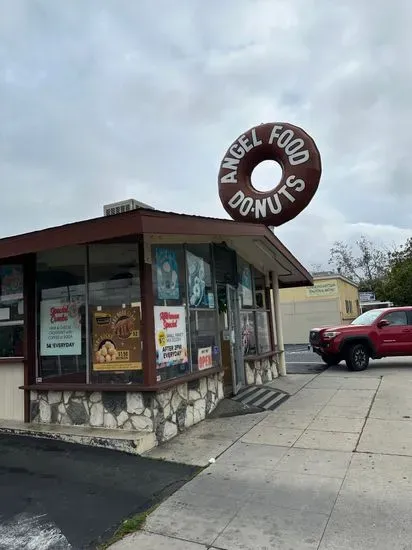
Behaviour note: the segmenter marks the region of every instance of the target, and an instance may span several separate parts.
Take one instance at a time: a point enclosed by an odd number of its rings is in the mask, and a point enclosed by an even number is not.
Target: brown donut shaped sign
[[[263,224],[267,226],[279,226],[296,217],[311,201],[318,187],[321,175],[321,161],[320,154],[313,140],[304,130],[291,124],[278,122],[264,124],[252,128],[243,134],[230,146],[221,163],[218,180],[220,198],[225,209],[234,220]],[[256,190],[251,183],[251,175],[256,166],[267,159],[278,162],[282,168],[282,176],[280,181],[271,191],[263,192]]]

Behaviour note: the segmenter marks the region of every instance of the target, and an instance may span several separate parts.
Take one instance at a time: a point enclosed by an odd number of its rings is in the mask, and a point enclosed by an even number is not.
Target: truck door
[[[385,356],[398,356],[409,355],[412,351],[412,333],[411,331],[412,327],[409,323],[407,314],[405,310],[399,310],[390,312],[382,317],[380,321],[384,320],[389,322],[389,325],[378,328],[379,352]]]
[[[407,310],[408,324],[408,330],[409,328],[408,337],[408,355],[412,355],[412,310]]]

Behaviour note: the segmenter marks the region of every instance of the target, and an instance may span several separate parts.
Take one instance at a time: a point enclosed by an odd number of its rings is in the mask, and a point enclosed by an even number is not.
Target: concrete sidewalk
[[[296,375],[274,382],[289,390],[292,396],[274,412],[206,421],[162,447],[151,452],[149,456],[201,465],[217,455],[216,461],[166,501],[149,516],[143,530],[112,546],[112,550],[161,550],[204,550],[208,549],[243,550],[389,550],[404,550],[412,548],[412,526],[410,520],[412,488],[412,360],[372,362],[367,372],[349,373],[343,366],[330,369],[319,375]]]

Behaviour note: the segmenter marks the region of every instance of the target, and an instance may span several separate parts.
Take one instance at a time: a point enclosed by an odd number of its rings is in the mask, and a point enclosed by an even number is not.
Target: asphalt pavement
[[[288,374],[313,374],[320,373],[327,369],[327,367],[323,362],[319,356],[308,349],[308,345],[300,344],[294,345],[285,345],[285,356]]]
[[[109,450],[18,436],[0,435],[0,550],[77,550],[96,547],[100,543],[108,540],[123,520],[146,510],[179,488],[198,471],[196,467],[149,459]]]

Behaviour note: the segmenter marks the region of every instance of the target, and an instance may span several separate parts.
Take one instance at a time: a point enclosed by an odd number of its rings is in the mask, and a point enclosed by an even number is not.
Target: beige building
[[[348,324],[360,314],[358,287],[355,283],[343,276],[329,272],[324,272],[313,275],[314,281],[314,287],[289,288],[280,290],[281,309],[285,344],[307,344],[309,339],[309,332],[312,328],[322,326]]]

